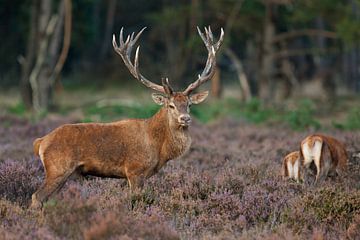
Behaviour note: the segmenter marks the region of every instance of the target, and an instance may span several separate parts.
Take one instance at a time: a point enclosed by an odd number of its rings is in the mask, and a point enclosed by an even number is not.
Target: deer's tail
[[[42,138],[38,138],[34,140],[33,145],[33,149],[35,156],[39,156],[39,151],[40,145],[43,139]]]

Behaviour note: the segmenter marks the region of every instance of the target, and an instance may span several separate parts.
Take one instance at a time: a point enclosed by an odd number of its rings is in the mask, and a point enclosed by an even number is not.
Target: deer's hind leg
[[[315,182],[315,184],[319,183],[325,180],[328,175],[329,171],[331,167],[331,156],[330,151],[326,144],[324,142],[321,147],[320,152],[318,149],[315,155],[315,162],[317,169],[317,174]]]
[[[63,186],[66,181],[72,174],[76,169],[78,167],[74,166],[65,168],[63,167],[55,166],[45,167],[44,165],[46,175],[43,183],[40,187],[32,196],[32,202],[30,207],[33,208],[41,208],[44,201],[48,199],[50,195],[57,191]]]

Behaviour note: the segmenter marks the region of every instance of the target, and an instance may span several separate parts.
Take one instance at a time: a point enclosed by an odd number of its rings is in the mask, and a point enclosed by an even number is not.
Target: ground
[[[41,211],[28,210],[32,194],[40,185],[45,175],[40,160],[32,154],[32,141],[36,138],[42,136],[61,124],[79,121],[68,117],[47,118],[36,123],[25,119],[4,114],[0,119],[0,239],[255,239],[347,239],[360,239],[360,157],[356,154],[360,149],[360,130],[342,131],[331,128],[321,132],[334,136],[345,143],[350,154],[349,173],[343,178],[328,179],[318,187],[309,187],[290,181],[284,181],[280,175],[281,163],[284,155],[299,148],[299,143],[311,130],[295,131],[283,124],[270,125],[266,124],[255,125],[235,118],[223,118],[206,125],[196,121],[191,128],[193,142],[190,151],[180,158],[170,161],[159,173],[148,180],[142,191],[131,194],[125,180],[90,177],[86,178],[72,177],[65,185],[62,190],[47,201]]]

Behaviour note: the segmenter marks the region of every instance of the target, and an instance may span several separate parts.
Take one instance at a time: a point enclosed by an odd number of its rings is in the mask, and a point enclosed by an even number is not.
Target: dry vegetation
[[[75,176],[67,182],[62,190],[46,203],[42,211],[33,211],[28,209],[31,195],[40,185],[44,173],[40,161],[32,155],[32,140],[50,131],[58,125],[72,120],[64,118],[57,120],[44,120],[36,124],[14,117],[2,116],[0,123],[0,239],[250,239],[334,239],[338,238],[360,239],[360,159],[355,157],[350,158],[350,172],[346,179],[329,179],[319,187],[309,188],[291,181],[283,181],[279,175],[283,155],[298,148],[299,141],[311,132],[297,132],[283,126],[258,126],[227,119],[220,120],[209,125],[193,124],[192,129],[193,143],[189,153],[179,159],[170,162],[156,175],[148,180],[143,191],[130,195],[125,180]],[[325,132],[332,135],[345,142],[350,153],[358,152],[360,148],[360,131],[348,131],[330,130]]]

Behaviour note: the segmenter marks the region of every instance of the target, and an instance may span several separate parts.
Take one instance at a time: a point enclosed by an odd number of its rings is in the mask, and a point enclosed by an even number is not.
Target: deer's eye
[[[172,109],[175,109],[175,106],[171,104],[168,106]]]

